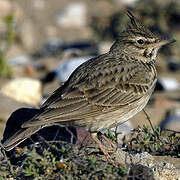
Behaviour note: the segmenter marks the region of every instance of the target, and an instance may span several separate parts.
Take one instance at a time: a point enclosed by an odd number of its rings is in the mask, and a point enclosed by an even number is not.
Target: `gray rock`
[[[155,158],[146,152],[134,155],[130,154],[127,152],[123,151],[120,149],[118,149],[114,155],[116,159],[116,161],[120,164],[124,164],[127,166],[131,166],[131,168],[129,172],[132,174],[131,172],[138,173],[134,175],[138,175],[135,179],[137,178],[138,179],[139,175],[142,175],[143,178],[142,179],[150,179],[161,180],[178,179],[180,176],[180,172],[178,168],[173,164],[167,163],[167,162],[162,160],[156,161]],[[141,173],[139,173],[138,174],[139,169]],[[148,175],[150,175],[150,171],[151,172],[151,176]],[[148,178],[146,177],[148,176],[150,177]]]

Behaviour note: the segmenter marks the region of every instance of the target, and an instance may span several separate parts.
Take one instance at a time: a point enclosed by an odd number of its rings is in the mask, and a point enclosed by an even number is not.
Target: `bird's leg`
[[[91,136],[94,141],[98,144],[101,150],[104,154],[107,160],[111,163],[116,167],[117,167],[117,164],[113,161],[105,147],[99,139],[98,140],[97,133],[91,133]]]
[[[114,143],[108,138],[103,134],[101,134],[101,137],[110,144],[113,150],[112,152],[117,152],[116,151],[117,147],[115,143]],[[115,148],[115,151],[114,150]]]
[[[108,157],[106,158],[110,158],[110,154],[109,156],[108,152],[105,147],[99,139],[98,140],[97,133],[91,133],[91,135],[94,141],[97,143],[104,154],[106,156]]]

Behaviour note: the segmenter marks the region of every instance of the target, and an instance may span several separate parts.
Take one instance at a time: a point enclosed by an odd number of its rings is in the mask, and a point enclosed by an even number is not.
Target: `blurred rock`
[[[0,0],[0,17],[4,17],[10,14],[12,10],[12,5],[10,1],[8,0]]]
[[[180,85],[178,81],[179,80],[174,79],[176,78],[165,77],[163,78],[159,78],[159,80],[158,80],[161,85],[162,85],[162,89],[166,90],[164,91],[168,91],[179,90],[180,89]]]
[[[27,106],[27,104],[19,102],[12,98],[5,95],[0,92],[0,103],[1,101],[0,106],[0,139],[2,138],[3,132],[5,127],[6,121],[14,110],[24,106]]]
[[[87,41],[80,41],[69,43],[65,43],[64,41],[56,39],[51,39],[45,43],[42,47],[41,49],[31,55],[35,58],[40,58],[48,56],[56,56],[61,53],[65,51],[66,50],[77,49],[83,51],[83,54],[92,55],[97,55],[99,53],[99,49],[97,45],[95,43]]]
[[[66,81],[74,70],[83,63],[88,60],[92,58],[92,56],[81,56],[83,57],[78,57],[69,59],[68,61],[62,64],[55,69],[55,71],[54,71],[59,82],[61,82],[61,83]]]
[[[40,58],[48,56],[55,56],[57,55],[60,50],[61,52],[62,47],[66,46],[65,45],[65,43],[61,40],[55,39],[51,39],[49,40],[43,45],[41,49],[31,55],[35,58]]]
[[[59,64],[57,64],[55,68],[51,71],[46,74],[41,80],[43,84],[44,85],[51,82],[55,79],[60,83],[64,83],[69,77],[74,70],[80,65],[86,61],[92,58],[94,56],[82,56],[82,51],[78,49],[68,49],[63,52],[63,56],[62,59]]]
[[[163,129],[168,129],[174,131],[180,131],[180,106],[179,108],[175,108],[168,111],[167,112],[164,119],[160,124],[159,126]]]
[[[27,78],[16,78],[5,85],[1,88],[1,92],[6,95],[20,102],[23,102],[32,105],[37,106],[40,100],[42,95],[41,94],[41,82],[38,80]]]
[[[77,49],[83,51],[83,54],[86,55],[90,55],[94,56],[99,54],[99,49],[98,45],[90,41],[75,41],[75,42],[63,44],[65,45],[60,48],[63,50],[63,51],[71,49]]]
[[[77,42],[68,43],[70,44],[65,44],[62,48],[63,50],[74,49],[78,49],[84,52],[82,53],[85,54],[85,51],[87,55],[97,55],[99,54],[99,50],[98,45],[90,41],[75,41]]]
[[[87,13],[86,4],[82,2],[77,2],[75,3],[70,3],[64,10],[64,12],[62,12],[56,16],[56,22],[59,27],[69,28],[76,27],[83,27],[87,25]]]

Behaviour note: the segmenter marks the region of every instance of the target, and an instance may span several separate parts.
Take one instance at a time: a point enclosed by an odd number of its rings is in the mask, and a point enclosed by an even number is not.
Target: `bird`
[[[85,62],[75,69],[66,82],[51,94],[47,100],[40,107],[37,114],[29,120],[22,124],[20,130],[3,142],[3,145],[6,151],[9,151],[36,132],[45,127],[53,125],[72,126],[85,129],[85,130],[89,131],[92,137],[98,144],[103,153],[107,156],[107,153],[97,136],[97,132],[117,126],[127,121],[137,113],[144,109],[150,98],[154,90],[157,79],[157,74],[155,64],[158,50],[163,46],[171,43],[175,41],[174,39],[164,39],[153,33],[139,20],[129,11],[128,12],[129,22],[125,30],[121,32],[116,40],[113,44],[108,52],[92,58]]]

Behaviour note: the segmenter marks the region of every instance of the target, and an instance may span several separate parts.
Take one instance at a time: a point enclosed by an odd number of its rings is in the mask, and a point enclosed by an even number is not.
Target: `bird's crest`
[[[138,20],[137,20],[133,14],[129,11],[127,11],[127,15],[130,19],[130,23],[129,23],[127,28],[126,31],[130,33],[139,34],[146,35],[144,36],[150,37],[154,37],[155,35],[146,27]]]

